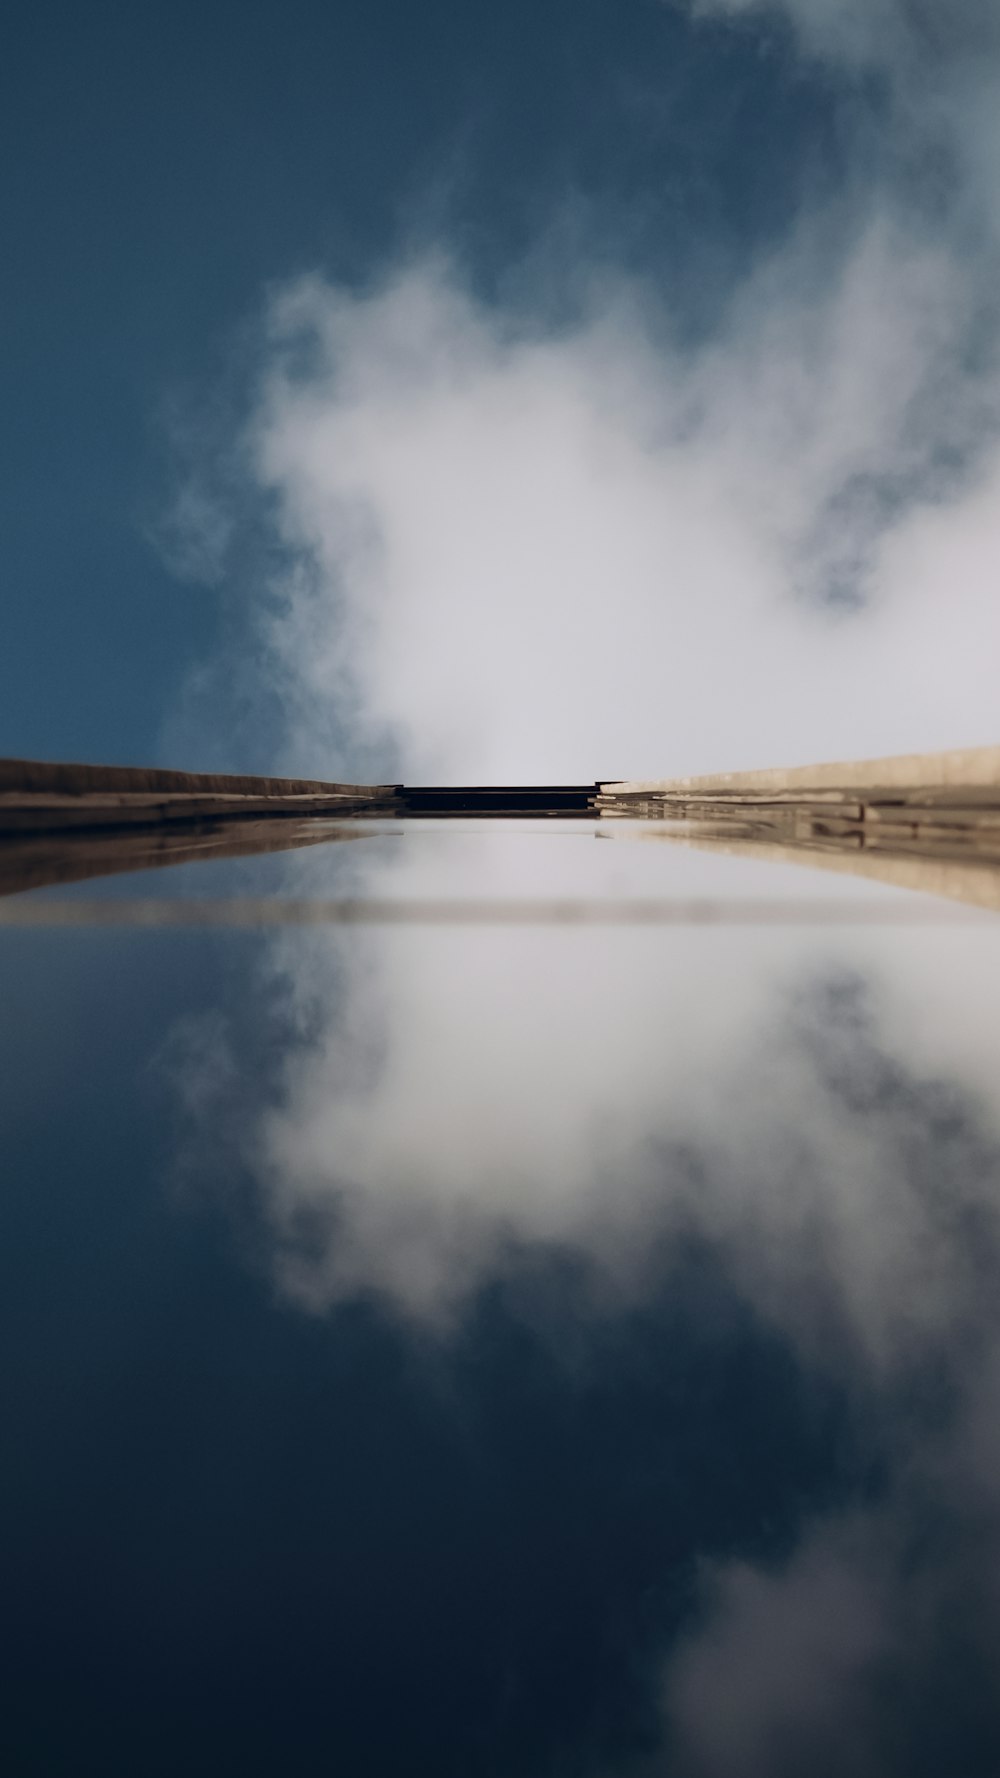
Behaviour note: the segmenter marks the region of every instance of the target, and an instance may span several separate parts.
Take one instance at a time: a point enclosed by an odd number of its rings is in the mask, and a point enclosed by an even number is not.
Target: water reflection
[[[31,890],[196,863],[254,857],[317,845],[327,846],[363,837],[362,827],[314,817],[308,820],[286,819],[208,820],[120,829],[98,827],[4,834],[0,846],[0,898]]]
[[[255,1735],[232,1726],[238,1688],[223,1659],[210,1759],[213,1770],[410,1770],[502,1774],[993,1774],[1000,1754],[996,1661],[1000,1606],[1000,1225],[999,926],[980,917],[970,926],[863,925],[573,928],[295,926],[208,945],[241,947],[158,1023],[154,1048],[169,1137],[173,1228],[190,1230],[242,1280],[197,1310],[200,1350],[241,1343],[214,1398],[192,1375],[189,1299],[171,1294],[156,1352],[188,1451],[207,1453],[240,1509],[224,1530],[212,1469],[182,1493],[187,1519],[167,1540],[186,1569],[188,1609],[237,1639],[243,1671],[273,1690],[242,1705]],[[535,833],[517,825],[411,833],[335,850],[337,895],[404,905],[450,898],[760,898],[790,908],[831,894],[830,878],[749,859],[596,842],[591,827]],[[121,962],[111,1006],[125,1034],[126,983],[149,967],[135,947],[192,945],[193,934],[60,933],[59,943],[105,943]],[[274,892],[304,903],[331,892],[331,855],[313,848],[268,861]],[[182,1701],[197,1682],[181,1660],[183,1609],[161,1645]],[[197,1722],[155,1695],[174,1760]],[[130,1607],[151,1622],[166,1583],[133,1581]],[[175,1405],[178,1366],[198,1404],[194,1426]],[[843,882],[843,907],[871,905],[872,884]],[[159,1534],[132,1530],[132,1563],[147,1561]],[[209,1424],[232,1383],[224,1414],[230,1461]],[[84,1528],[101,1519],[93,1498],[77,1507]]]

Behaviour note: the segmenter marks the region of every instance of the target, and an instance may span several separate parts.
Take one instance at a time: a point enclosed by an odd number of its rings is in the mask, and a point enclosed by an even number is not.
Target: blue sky
[[[5,388],[2,413],[5,648],[0,659],[0,749],[14,754],[131,760],[162,754],[162,730],[190,668],[227,645],[238,593],[187,581],[157,543],[185,451],[210,446],[246,397],[249,339],[270,289],[301,272],[319,270],[339,285],[361,289],[399,258],[429,242],[456,254],[473,288],[493,299],[521,282],[536,309],[573,307],[575,273],[608,266],[639,271],[670,297],[673,325],[704,334],[756,256],[786,229],[810,192],[837,187],[857,115],[839,83],[797,57],[789,32],[700,20],[651,0],[584,0],[498,8],[447,0],[418,8],[388,3],[130,6],[102,3],[87,9],[43,3],[20,13],[7,38],[2,80]]]
[[[9,753],[397,777],[625,777],[994,740],[996,491],[1000,488],[996,168],[1000,24],[989,0],[940,9],[910,0],[554,0],[546,6],[344,4],[332,7],[35,8],[19,17],[2,75],[5,385],[2,415],[5,646],[0,664],[0,746]],[[603,669],[602,646],[611,632],[631,637],[630,682]]]

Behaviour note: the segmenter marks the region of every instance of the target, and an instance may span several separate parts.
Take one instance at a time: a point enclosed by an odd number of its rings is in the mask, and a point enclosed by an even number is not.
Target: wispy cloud
[[[893,1538],[890,1523],[876,1515],[812,1526],[790,1562],[770,1569],[737,1562],[707,1568],[702,1580],[704,1623],[675,1653],[667,1674],[667,1706],[676,1741],[673,1768],[685,1778],[727,1778],[735,1772],[779,1778],[803,1769],[855,1773],[861,1778],[887,1768],[878,1764],[878,1679],[899,1648],[893,1582],[888,1570]]]

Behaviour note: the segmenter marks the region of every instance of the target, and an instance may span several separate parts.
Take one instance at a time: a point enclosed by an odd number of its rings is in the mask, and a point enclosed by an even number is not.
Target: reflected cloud
[[[985,919],[966,929],[631,929],[285,929],[265,941],[252,1046],[272,1052],[269,1072],[248,1103],[239,1030],[217,1024],[186,1037],[190,1141],[215,1169],[222,1144],[238,1147],[252,1184],[266,1269],[282,1295],[312,1315],[374,1297],[439,1351],[459,1342],[482,1301],[548,1262],[569,1259],[583,1282],[573,1314],[611,1322],[654,1300],[687,1251],[710,1252],[734,1294],[815,1379],[837,1380],[864,1431],[868,1476],[829,1504],[803,1498],[798,1523],[729,1554],[719,1526],[705,1526],[707,1561],[679,1637],[663,1637],[663,1765],[677,1775],[919,1772],[912,1731],[895,1728],[900,1696],[950,1683],[949,1601],[961,1594],[973,1644],[992,1637],[1000,1604],[1000,1500],[993,1429],[1000,1416],[1000,1099],[994,1058],[1000,1051],[1000,929]],[[771,896],[829,892],[830,877],[732,856],[486,829],[408,835],[390,851],[350,849],[353,891],[387,899],[482,892],[613,891],[627,854],[633,888],[735,894],[752,882]],[[289,887],[316,892],[324,860],[314,851],[287,860]],[[845,898],[871,896],[871,884],[844,882]]]
[[[877,1743],[878,1680],[899,1648],[884,1538],[887,1526],[862,1519],[850,1523],[826,1525],[810,1534],[785,1568],[770,1572],[738,1561],[709,1571],[704,1584],[708,1620],[703,1630],[680,1647],[668,1674],[668,1707],[679,1745],[679,1770],[703,1778],[813,1771],[878,1772],[872,1742]]]
[[[800,874],[767,902],[792,914],[788,925],[758,931],[739,925],[740,891],[758,878],[740,861],[644,848],[636,890],[673,883],[675,908],[702,905],[683,890],[715,882],[710,905],[738,910],[733,926],[599,931],[453,924],[411,932],[404,922],[415,906],[495,907],[516,886],[520,905],[557,905],[570,880],[600,909],[619,876],[622,852],[573,835],[551,844],[526,834],[484,831],[410,836],[394,857],[369,852],[352,873],[353,907],[397,908],[403,920],[369,932],[288,930],[268,947],[271,1006],[278,981],[290,1043],[277,1071],[276,1103],[255,1122],[251,1150],[287,1288],[317,1309],[361,1289],[383,1292],[414,1314],[450,1314],[520,1242],[569,1243],[611,1275],[639,1279],[650,1240],[690,1224],[732,1245],[734,1267],[764,1300],[785,1293],[815,1247],[872,1353],[886,1347],[895,1302],[927,1271],[923,1311],[931,1315],[941,1277],[938,1228],[922,1170],[945,1148],[980,1188],[983,1158],[962,1134],[996,1119],[986,1067],[968,1079],[968,1041],[950,1056],[950,1039],[979,1019],[979,1042],[998,1034],[979,959],[1000,951],[992,921],[934,935],[932,945],[905,928],[795,930],[795,916],[809,906]],[[322,859],[298,859],[294,886],[316,882]],[[840,904],[846,918],[871,911],[870,887]],[[823,920],[830,896],[818,895],[813,910]],[[930,957],[951,958],[950,981]]]

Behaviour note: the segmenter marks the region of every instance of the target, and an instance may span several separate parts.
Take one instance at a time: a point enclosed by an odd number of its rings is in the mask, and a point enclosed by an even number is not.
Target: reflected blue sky
[[[990,926],[973,930],[721,933],[340,931],[3,933],[3,1261],[6,1757],[17,1772],[295,1771],[668,1774],[993,1771],[995,1764],[997,1270],[1000,1163]],[[570,835],[430,831],[376,844],[266,859],[270,893],[350,876],[354,888],[557,887]],[[598,847],[594,865],[677,893],[698,855],[667,847]],[[697,861],[717,895],[741,890],[745,860]]]

